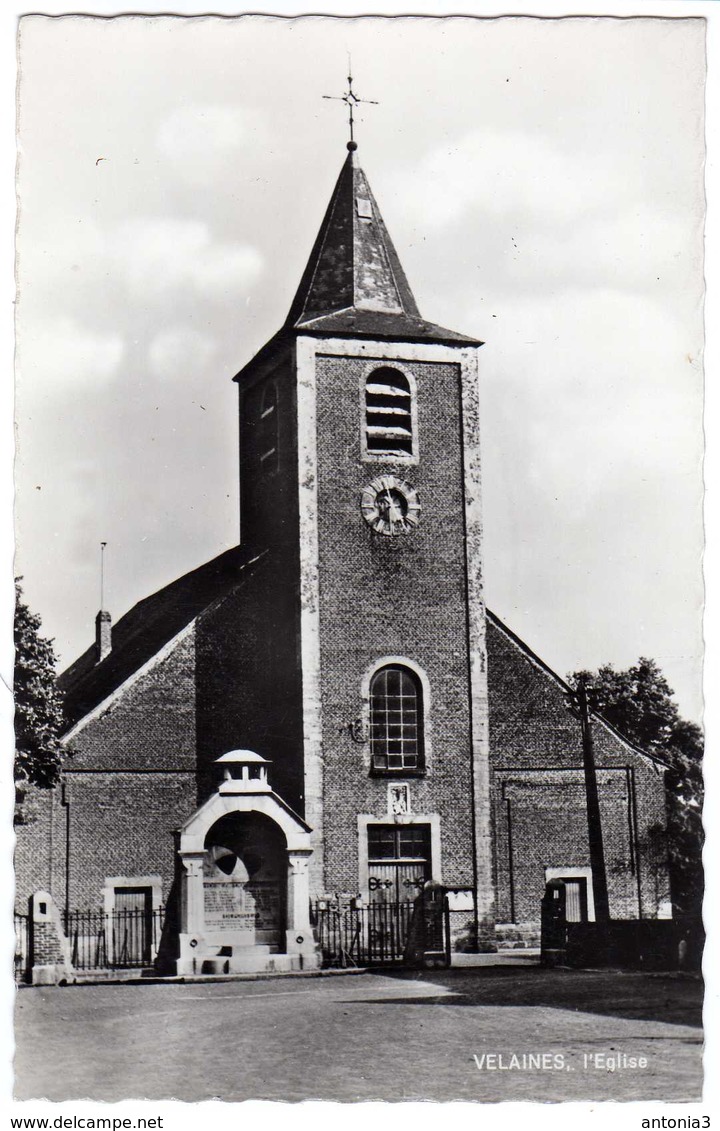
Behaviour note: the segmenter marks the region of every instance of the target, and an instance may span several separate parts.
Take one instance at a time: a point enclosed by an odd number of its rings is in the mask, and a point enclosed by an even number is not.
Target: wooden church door
[[[401,903],[413,901],[422,889],[424,882],[431,877],[430,830],[429,825],[372,825],[368,827],[368,858],[369,894],[371,903]]]

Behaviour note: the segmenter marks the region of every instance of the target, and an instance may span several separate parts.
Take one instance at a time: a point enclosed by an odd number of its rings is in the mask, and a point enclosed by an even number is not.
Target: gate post
[[[566,890],[563,880],[552,880],[547,883],[541,906],[541,964],[547,966],[565,965],[566,960],[567,936],[566,903]]]
[[[32,985],[63,984],[72,979],[72,967],[70,958],[69,945],[61,924],[60,915],[52,896],[49,892],[38,891],[30,898],[30,977]]]
[[[197,973],[197,961],[194,951],[202,941],[205,928],[204,893],[203,884],[203,865],[205,850],[200,851],[183,851],[179,853],[182,867],[181,876],[181,905],[179,943],[179,957],[177,961],[176,974],[190,974]]]
[[[446,967],[450,965],[449,938],[446,934],[447,917],[446,912],[447,901],[444,886],[430,880],[424,886],[415,903],[409,931],[405,959],[408,964],[428,968]]]
[[[286,953],[303,955],[308,957],[316,955],[316,948],[310,918],[309,875],[309,860],[313,850],[288,848],[288,857]]]

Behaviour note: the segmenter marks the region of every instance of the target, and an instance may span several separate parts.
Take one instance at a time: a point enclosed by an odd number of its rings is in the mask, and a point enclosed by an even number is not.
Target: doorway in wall
[[[566,922],[588,922],[588,903],[587,878],[574,876],[572,877],[559,877],[565,884],[565,900]]]
[[[136,887],[114,887],[114,911],[112,919],[112,941],[113,965],[120,967],[136,967],[148,964],[152,961],[152,886],[140,886]]]
[[[369,898],[371,903],[404,903],[414,900],[431,874],[430,825],[425,824],[403,824],[381,825],[368,825],[368,876]]]

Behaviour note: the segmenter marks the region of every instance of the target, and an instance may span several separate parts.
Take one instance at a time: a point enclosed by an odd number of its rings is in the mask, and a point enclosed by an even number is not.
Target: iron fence
[[[314,903],[312,918],[318,944],[321,948],[324,966],[355,966],[399,964],[404,962],[411,925],[416,909],[415,902],[373,903],[363,906],[341,906],[323,901]]]
[[[65,916],[65,932],[70,945],[70,960],[73,967],[78,970],[143,968],[151,965],[157,953],[165,916],[165,909],[161,907],[151,910],[137,909],[112,911],[80,910],[68,911]]]
[[[15,941],[14,974],[16,982],[26,981],[29,965],[29,915],[14,913]]]

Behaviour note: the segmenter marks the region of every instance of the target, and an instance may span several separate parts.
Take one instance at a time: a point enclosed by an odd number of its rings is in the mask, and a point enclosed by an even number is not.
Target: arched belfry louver
[[[367,453],[391,457],[410,457],[414,455],[413,392],[409,378],[398,370],[388,367],[381,367],[368,374],[365,386],[365,445]]]

